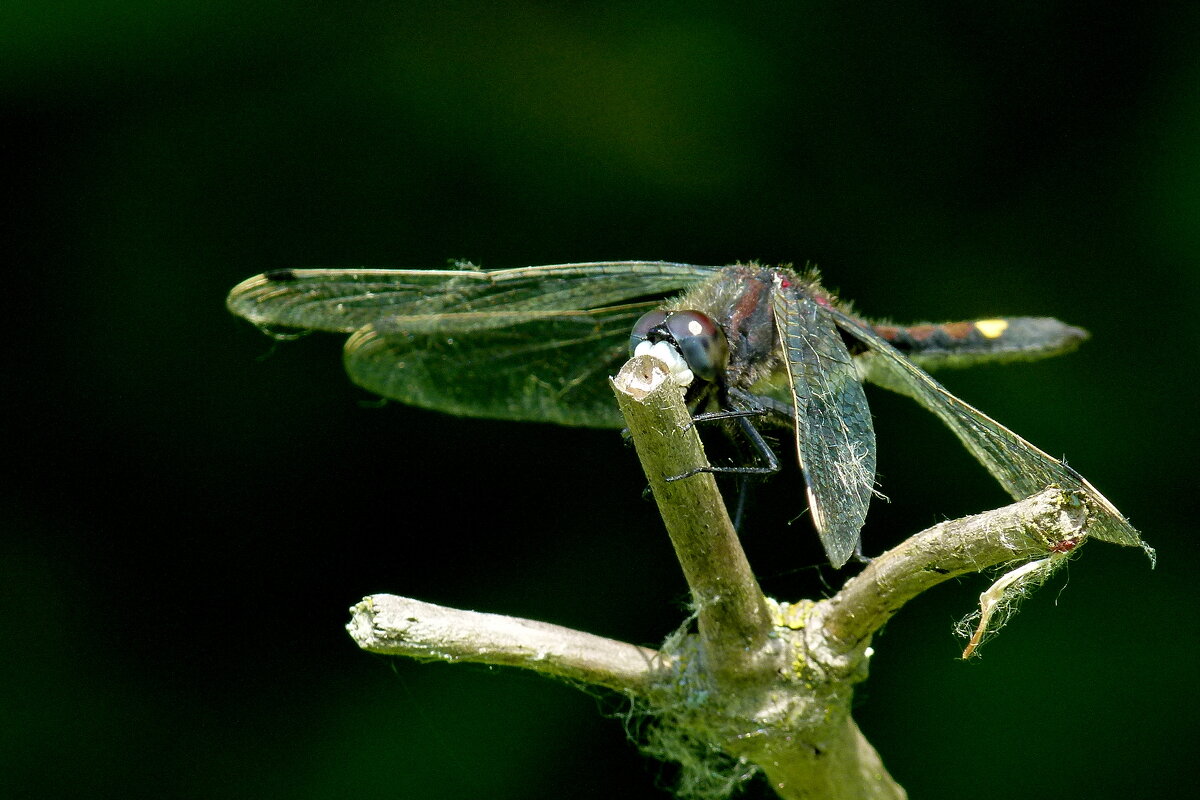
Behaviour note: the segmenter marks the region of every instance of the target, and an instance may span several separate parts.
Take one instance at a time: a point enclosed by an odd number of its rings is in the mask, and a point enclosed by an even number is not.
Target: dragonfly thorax
[[[688,310],[676,311],[655,310],[646,314],[635,325],[630,338],[630,355],[652,355],[667,364],[676,383],[686,387],[697,377],[706,381],[714,381],[725,369],[728,359],[728,344],[723,331],[711,318],[700,312]]]

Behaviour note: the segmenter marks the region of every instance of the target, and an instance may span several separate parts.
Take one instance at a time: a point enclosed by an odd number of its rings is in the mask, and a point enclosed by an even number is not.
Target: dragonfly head
[[[669,311],[657,310],[645,314],[634,326],[630,339],[630,355],[652,355],[667,364],[675,381],[686,388],[697,378],[713,382],[725,369],[728,358],[728,344],[723,331],[709,316],[696,311]]]

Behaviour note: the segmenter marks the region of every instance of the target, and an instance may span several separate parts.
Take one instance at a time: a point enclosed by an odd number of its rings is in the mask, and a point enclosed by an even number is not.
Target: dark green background
[[[639,756],[611,717],[621,704],[515,671],[390,661],[358,652],[342,630],[349,604],[383,590],[450,605],[529,616],[641,643],[656,643],[683,618],[686,593],[635,462],[615,433],[463,420],[396,406],[372,410],[341,373],[337,336],[276,347],[223,309],[225,292],[245,276],[286,265],[442,267],[452,257],[495,267],[606,259],[813,261],[863,313],[908,321],[1022,313],[1056,315],[1094,332],[1084,350],[1058,361],[945,375],[949,387],[1055,455],[1063,453],[1134,521],[1160,553],[1154,572],[1138,552],[1095,542],[972,663],[960,662],[951,622],[970,611],[984,579],[944,586],[913,603],[885,631],[855,715],[895,776],[917,797],[1124,797],[1168,794],[1194,770],[1196,616],[1194,331],[1200,228],[1200,19],[1193,6],[1074,3],[777,4],[463,3],[9,2],[0,9],[0,85],[7,142],[6,301],[10,308],[8,459],[0,566],[0,793],[7,797],[75,796],[453,798],[658,797],[670,774]],[[875,507],[863,537],[872,553],[937,520],[1002,504],[1005,496],[935,420],[902,399],[874,393],[882,482],[893,503]],[[784,599],[822,595],[843,578],[825,568],[806,518],[798,475],[787,472],[761,490],[743,537],[768,591]]]

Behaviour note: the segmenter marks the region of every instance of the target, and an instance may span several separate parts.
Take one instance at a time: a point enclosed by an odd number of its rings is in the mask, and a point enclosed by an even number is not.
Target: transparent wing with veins
[[[929,375],[903,356],[875,332],[836,308],[822,308],[841,328],[860,341],[879,357],[872,368],[886,371],[888,387],[912,397],[925,408],[939,417],[1014,499],[1024,499],[1052,486],[1079,494],[1089,507],[1092,517],[1088,532],[1091,536],[1118,544],[1141,547],[1153,558],[1153,552],[1143,541],[1138,533],[1110,502],[1073,469],[1050,456],[1002,425],[953,395]]]
[[[841,567],[856,550],[873,490],[876,462],[876,443],[866,396],[850,354],[834,322],[824,315],[822,306],[805,294],[779,285],[778,280],[772,295],[774,321],[781,340],[792,405],[797,453],[805,477],[810,511],[827,554],[834,567]]]
[[[452,414],[597,427],[622,426],[606,380],[626,357],[630,331],[638,318],[658,302],[630,302],[671,293],[710,277],[719,268],[662,262],[596,262],[489,271],[461,270],[305,269],[276,271],[253,277],[234,288],[226,302],[231,311],[262,327],[353,333],[345,347],[345,368],[356,383],[386,397]]]
[[[350,333],[386,317],[406,317],[413,328],[431,332],[441,328],[447,318],[466,313],[473,314],[471,326],[481,330],[513,324],[517,314],[591,310],[676,291],[711,276],[718,268],[663,262],[596,262],[529,267],[503,270],[311,269],[279,270],[255,276],[234,287],[227,300],[229,310],[260,326]],[[493,311],[509,315],[492,317]]]
[[[481,337],[474,314],[447,315],[435,333],[412,332],[421,328],[406,317],[387,318],[357,330],[346,343],[343,360],[353,382],[372,392],[413,405],[464,416],[544,422],[578,426],[619,428],[624,425],[607,381],[628,357],[629,332],[639,317],[658,303],[644,303],[589,311],[489,313],[487,335]]]

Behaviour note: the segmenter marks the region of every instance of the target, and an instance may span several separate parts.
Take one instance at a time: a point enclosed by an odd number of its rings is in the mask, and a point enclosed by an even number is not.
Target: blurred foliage
[[[0,7],[0,88],[9,156],[8,273],[16,343],[6,390],[16,473],[6,485],[0,633],[10,645],[0,693],[0,795],[214,797],[660,797],[665,776],[624,741],[614,702],[513,672],[389,662],[358,653],[341,630],[346,608],[367,592],[392,591],[447,604],[529,616],[653,644],[682,619],[685,591],[629,453],[614,434],[458,420],[405,408],[366,409],[342,374],[333,337],[276,347],[224,312],[223,295],[237,280],[275,266],[438,266],[459,257],[491,267],[617,258],[815,262],[863,313],[908,321],[1020,313],[1057,315],[1095,334],[1080,353],[1054,362],[945,376],[950,388],[1082,471],[1134,520],[1161,555],[1152,574],[1138,553],[1094,544],[971,667],[956,663],[951,621],[969,611],[985,581],[966,581],[920,599],[885,631],[857,716],[892,771],[915,797],[1112,796],[1171,794],[1186,772],[1195,651],[1194,582],[1184,577],[1194,501],[1175,495],[1192,473],[1195,348],[1180,327],[1196,308],[1200,241],[1200,20],[1193,5],[1048,3],[798,4],[471,2],[414,3],[10,2]],[[884,493],[864,535],[873,551],[939,519],[998,505],[1004,496],[941,429],[902,399],[874,395]],[[786,599],[823,594],[834,583],[804,518],[797,474],[786,474],[758,490],[745,539],[767,589]]]

